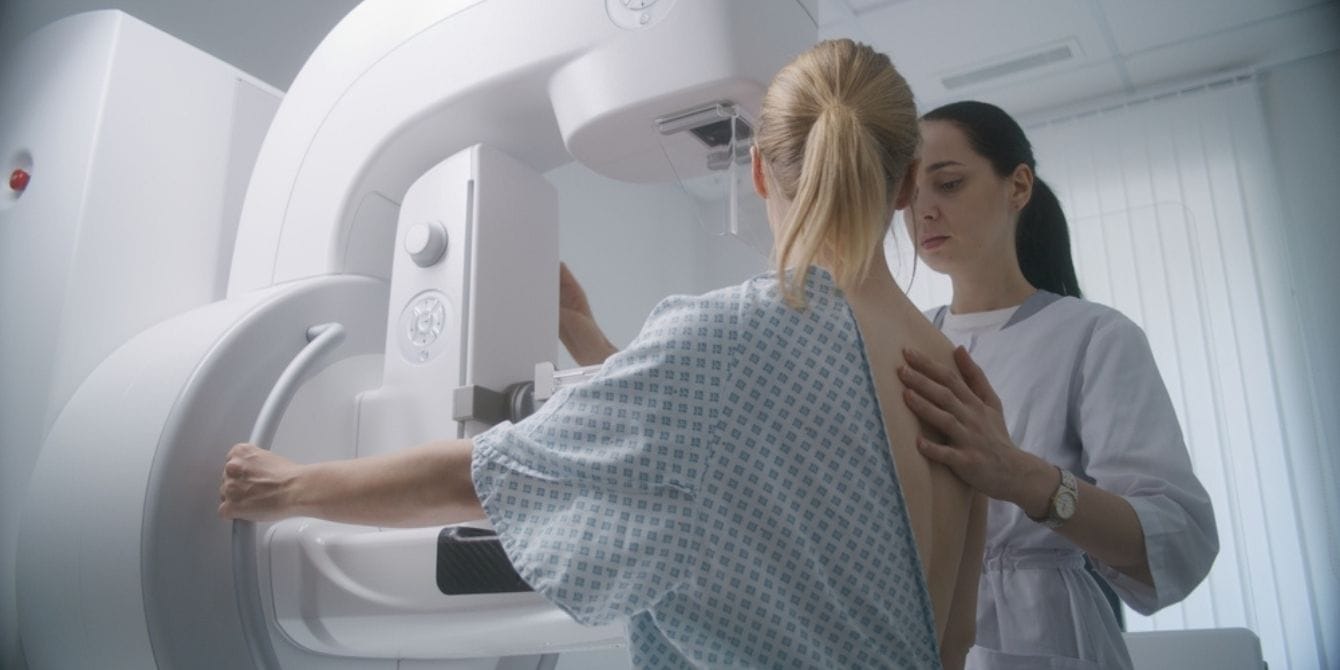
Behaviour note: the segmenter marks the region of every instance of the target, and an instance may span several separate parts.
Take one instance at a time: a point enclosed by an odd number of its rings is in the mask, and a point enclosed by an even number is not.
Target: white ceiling
[[[1340,48],[1340,2],[1333,0],[818,0],[822,36],[853,36],[890,54],[909,80],[924,109],[955,99],[976,98],[994,102],[1021,116],[1047,115],[1078,102],[1123,95],[1225,71],[1267,66]],[[0,45],[14,45],[22,35],[65,15],[96,9],[118,7],[279,87],[286,89],[307,56],[325,34],[357,1],[349,0],[0,0]],[[1075,58],[949,91],[941,79],[1060,45],[1070,45]]]
[[[912,86],[923,110],[956,99],[973,98],[994,102],[1021,116],[1044,116],[1084,101],[1122,96],[1226,72],[1260,68],[1340,48],[1340,3],[1329,0],[980,0],[820,0],[821,35],[851,36],[890,54]],[[951,90],[944,87],[943,78],[988,67],[1061,44],[1071,46],[1074,58]]]

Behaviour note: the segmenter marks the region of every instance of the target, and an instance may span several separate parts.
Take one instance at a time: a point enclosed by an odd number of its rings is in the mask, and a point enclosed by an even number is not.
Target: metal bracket
[[[534,413],[536,406],[534,398],[534,382],[527,381],[513,384],[501,392],[477,385],[459,387],[453,391],[453,419],[460,422],[473,421],[493,425],[506,421],[517,422]]]

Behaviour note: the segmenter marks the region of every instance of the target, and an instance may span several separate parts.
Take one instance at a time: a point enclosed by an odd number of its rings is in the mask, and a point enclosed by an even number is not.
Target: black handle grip
[[[496,534],[490,530],[468,527],[454,526],[443,529],[439,535],[436,577],[439,590],[446,595],[469,595],[526,592],[532,591],[511,565]]]

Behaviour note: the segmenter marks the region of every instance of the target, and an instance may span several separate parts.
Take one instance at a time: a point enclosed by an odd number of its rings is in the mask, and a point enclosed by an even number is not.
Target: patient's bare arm
[[[219,515],[224,518],[270,521],[295,516],[310,516],[339,522],[381,526],[410,527],[451,524],[485,517],[472,484],[470,471],[473,443],[469,440],[443,440],[380,456],[302,465],[249,444],[237,444],[229,453],[220,490]]]
[[[560,264],[560,339],[569,353],[578,364],[583,366],[600,364],[611,355],[617,352],[617,348],[609,341],[595,320],[583,288],[565,264]]]

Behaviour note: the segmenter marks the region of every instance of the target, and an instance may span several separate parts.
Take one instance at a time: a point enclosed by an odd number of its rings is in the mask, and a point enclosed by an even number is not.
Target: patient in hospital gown
[[[590,384],[561,390],[534,416],[516,425],[504,424],[476,437],[473,476],[477,492],[515,567],[528,583],[584,624],[606,623],[631,614],[630,641],[636,667],[678,667],[669,661],[686,656],[709,667],[746,663],[748,667],[936,668],[939,659],[929,597],[881,420],[879,404],[855,320],[828,273],[815,268],[807,281],[808,310],[798,313],[779,301],[776,278],[769,275],[700,297],[674,297],[658,305],[635,342],[609,360]]]

